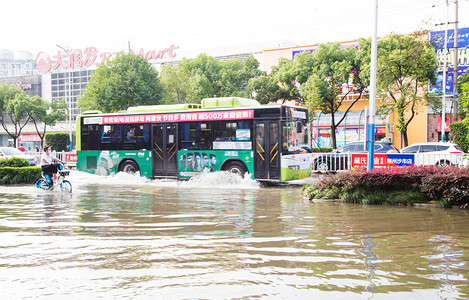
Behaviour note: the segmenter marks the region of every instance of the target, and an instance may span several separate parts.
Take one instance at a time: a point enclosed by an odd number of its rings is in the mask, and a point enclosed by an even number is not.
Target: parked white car
[[[31,165],[35,165],[36,160],[34,156],[28,155],[27,155],[21,151],[13,147],[0,147],[0,159],[12,158],[13,157],[23,158],[27,160],[30,164]]]
[[[451,143],[433,142],[426,143],[417,143],[404,148],[401,151],[401,153],[406,154],[415,154],[415,165],[438,165],[442,166],[453,165],[460,165],[462,161],[464,154],[460,147],[456,144]]]

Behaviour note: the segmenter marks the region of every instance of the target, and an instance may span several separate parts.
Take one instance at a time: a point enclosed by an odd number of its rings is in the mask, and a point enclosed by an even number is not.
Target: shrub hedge
[[[69,134],[64,132],[59,132],[55,133],[47,133],[45,136],[45,141],[46,145],[52,146],[57,152],[66,151],[68,150],[69,144]]]
[[[333,148],[329,147],[313,147],[312,150],[313,153],[323,153],[332,152]]]
[[[23,158],[9,158],[7,159],[0,160],[0,168],[5,167],[19,167],[17,168],[24,167],[29,167],[29,161]]]
[[[22,158],[10,158],[8,159],[0,160],[0,184],[32,184],[36,182],[41,176],[42,170],[40,167],[32,166],[30,167],[28,161]]]
[[[409,167],[399,167],[388,169],[375,169],[368,171],[364,169],[347,171],[324,177],[317,185],[304,186],[303,190],[310,199],[340,199],[347,202],[370,204],[388,203],[397,204],[436,203],[444,207],[456,205],[462,206],[469,203],[469,168],[426,166],[411,166]]]
[[[449,125],[454,141],[454,143],[458,144],[465,153],[469,153],[469,142],[468,133],[469,133],[467,125],[463,122],[454,122]]]

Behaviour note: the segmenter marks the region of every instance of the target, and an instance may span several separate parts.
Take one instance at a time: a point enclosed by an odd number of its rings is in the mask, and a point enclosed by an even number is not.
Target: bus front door
[[[256,179],[265,179],[276,180],[280,179],[280,159],[279,146],[279,121],[255,121],[255,145],[254,149],[255,175],[254,173]]]
[[[153,141],[152,143],[153,147],[152,151],[153,163],[153,176],[171,176],[169,177],[177,176],[178,172],[177,157],[177,124],[165,124],[161,125],[153,125]]]

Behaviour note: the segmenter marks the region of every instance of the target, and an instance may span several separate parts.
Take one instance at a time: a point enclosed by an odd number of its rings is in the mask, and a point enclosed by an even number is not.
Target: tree
[[[178,64],[174,66],[167,64],[163,66],[161,72],[161,81],[168,91],[167,96],[167,102],[174,103],[183,103],[185,102],[190,91],[189,73],[185,70]]]
[[[45,146],[44,145],[44,138],[46,131],[47,126],[54,126],[57,121],[61,121],[66,120],[67,115],[66,113],[67,105],[64,99],[60,100],[55,100],[50,103],[44,100],[40,96],[35,96],[30,99],[31,107],[32,108],[28,111],[28,115],[33,123],[36,131],[41,140],[41,147]],[[42,133],[39,126],[39,125],[40,123],[42,126]]]
[[[466,72],[466,73],[462,75],[458,78],[457,87],[457,91],[459,95],[460,102],[465,102],[467,106],[461,105],[458,106],[458,111],[459,117],[463,119],[467,118],[467,111],[468,113],[467,102],[469,101],[468,97],[469,89],[469,72]]]
[[[13,99],[7,100],[4,104],[4,109],[1,120],[1,124],[4,129],[13,140],[15,148],[17,145],[17,139],[20,135],[24,126],[28,123],[29,119],[28,113],[31,109],[31,105],[29,96],[24,92],[22,93],[17,93]]]
[[[194,59],[184,59],[178,64],[181,64],[181,69],[189,74],[189,86],[190,84],[189,92],[187,96],[187,101],[199,103],[203,98],[219,96],[217,88],[218,76],[220,69],[220,65],[215,58],[204,54],[200,54]]]
[[[54,149],[55,150],[59,152],[67,150],[69,145],[69,134],[64,132],[57,132],[53,133],[47,133],[45,136],[46,144],[53,147]]]
[[[281,99],[280,94],[281,94],[280,87],[277,83],[273,78],[273,77],[268,75],[264,73],[260,76],[256,78],[252,78],[248,81],[247,92],[248,96],[257,100],[262,104],[266,104],[270,102],[274,102]]]
[[[469,110],[469,80],[468,82],[464,82],[461,84],[457,86],[461,88],[460,89],[459,100],[461,104],[461,106],[467,113]],[[469,126],[469,115],[466,114],[465,118],[463,120],[466,126]],[[469,140],[469,135],[468,138]]]
[[[262,73],[258,68],[260,63],[251,55],[242,62],[239,58],[234,58],[224,61],[218,61],[213,57],[203,54],[201,54],[194,59],[184,59],[175,66],[171,66],[167,65],[162,68],[162,81],[169,92],[169,101],[174,102],[200,102],[203,98],[233,96],[237,96],[241,97],[245,95],[244,91],[249,79],[254,76],[258,76]]]
[[[303,102],[305,102],[305,94],[309,102],[308,105],[325,113],[331,115],[331,136],[333,149],[337,147],[336,134],[336,129],[345,118],[346,114],[361,97],[366,86],[366,78],[361,73],[364,55],[358,55],[358,50],[354,47],[348,47],[341,49],[340,43],[330,43],[326,44],[322,44],[312,53],[306,51],[296,56],[294,60],[280,60],[279,65],[279,70],[277,77],[280,83],[286,88],[291,91],[289,96],[296,96]],[[352,91],[348,87],[350,78],[353,80],[353,91],[360,93],[349,106],[340,120],[336,121],[335,116],[337,112],[342,106],[343,102]],[[307,82],[315,90],[314,97],[309,97],[307,93],[300,93],[296,85],[303,86]],[[302,86],[303,91],[309,87]],[[343,86],[347,87],[344,92]]]
[[[78,100],[78,106],[84,110],[100,110],[104,112],[115,112],[119,110],[124,110],[131,106],[144,105],[152,105],[162,103],[164,98],[164,88],[159,79],[159,74],[145,58],[129,53],[126,54],[120,54],[115,58],[107,61],[99,66],[96,71],[91,77],[89,83]]]
[[[436,80],[437,62],[433,49],[427,41],[421,41],[415,36],[408,36],[392,35],[378,42],[377,83],[377,91],[386,91],[381,93],[381,99],[377,113],[380,114],[395,110],[397,114],[397,124],[395,124],[395,128],[400,131],[404,146],[408,146],[407,129],[420,108],[424,107],[429,96],[427,87],[430,82],[434,84]]]

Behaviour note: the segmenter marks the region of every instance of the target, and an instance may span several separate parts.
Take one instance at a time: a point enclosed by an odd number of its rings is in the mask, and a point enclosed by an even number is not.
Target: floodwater
[[[72,171],[69,178],[74,188],[72,195],[53,191],[41,191],[32,186],[0,186],[0,299],[321,299],[464,299],[469,297],[469,214],[465,211],[454,209],[420,208],[389,206],[370,206],[325,202],[314,203],[300,197],[300,187],[260,187],[256,182],[222,173],[206,174],[198,180],[183,182],[167,180],[152,180],[121,174],[114,177],[103,177]]]

